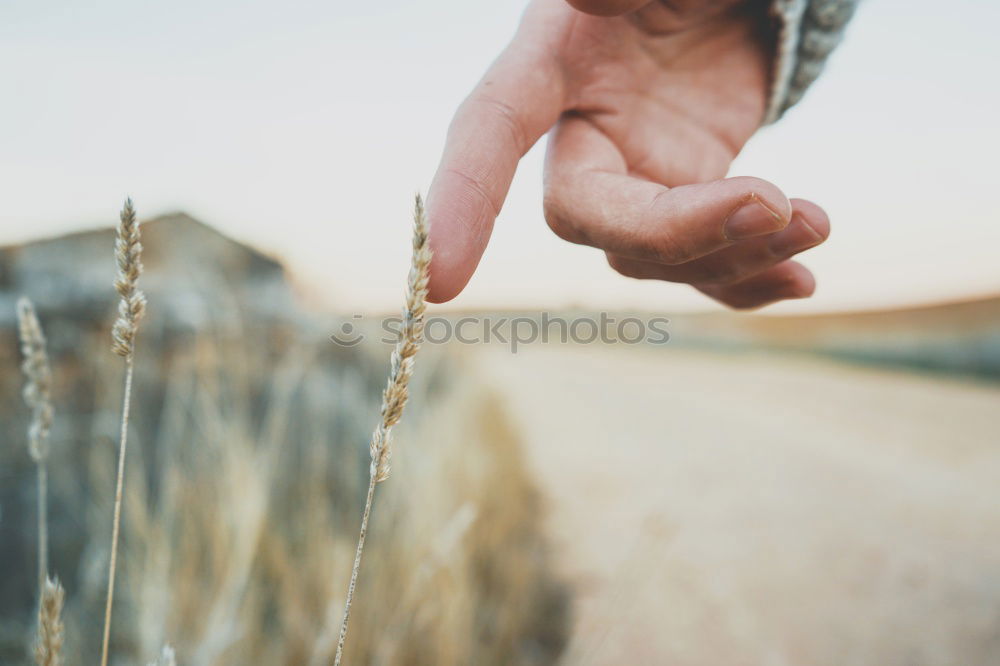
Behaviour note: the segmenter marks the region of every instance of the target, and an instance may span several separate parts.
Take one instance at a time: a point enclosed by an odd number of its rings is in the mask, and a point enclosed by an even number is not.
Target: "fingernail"
[[[724,223],[724,234],[730,240],[740,240],[778,231],[785,227],[785,220],[779,215],[766,206],[756,195],[752,195],[750,199],[740,207],[731,213]]]
[[[775,255],[782,256],[790,255],[820,244],[824,240],[823,236],[810,226],[803,216],[796,214],[786,229],[780,233],[776,234],[769,240],[768,244],[771,250]]]

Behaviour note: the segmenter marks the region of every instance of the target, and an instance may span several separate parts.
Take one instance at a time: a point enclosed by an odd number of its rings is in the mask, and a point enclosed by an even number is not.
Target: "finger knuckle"
[[[467,105],[484,107],[489,114],[497,119],[507,128],[514,143],[522,153],[528,150],[528,136],[521,118],[514,107],[500,99],[486,92],[477,91],[466,100]]]
[[[690,244],[682,242],[669,224],[658,223],[645,225],[652,230],[643,241],[650,258],[668,265],[677,265],[686,263],[694,257]],[[661,209],[669,209],[666,197],[671,197],[670,190],[662,190],[650,200],[645,215],[645,220],[657,220],[660,216]]]
[[[494,218],[499,215],[501,208],[502,202],[498,201],[491,195],[487,184],[482,177],[470,173],[466,170],[461,168],[446,168],[445,173],[452,178],[461,183],[464,189],[481,202],[492,212]]]
[[[687,244],[680,242],[676,236],[668,229],[662,229],[649,241],[650,249],[655,259],[667,265],[678,265],[687,263],[694,258],[692,250]]]
[[[727,264],[712,264],[699,269],[697,281],[707,284],[716,285],[730,285],[739,281],[744,277],[743,272],[738,266]]]

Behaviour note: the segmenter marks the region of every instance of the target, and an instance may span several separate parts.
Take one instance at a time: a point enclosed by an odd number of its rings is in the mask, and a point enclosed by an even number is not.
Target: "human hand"
[[[776,185],[753,177],[724,178],[730,164],[764,118],[771,59],[765,4],[752,0],[575,0],[533,0],[515,37],[456,113],[428,199],[433,258],[429,299],[438,303],[454,298],[467,284],[480,260],[520,159],[541,136],[552,129],[546,156],[544,210],[549,227],[562,239],[603,249],[612,268],[629,277],[688,283],[730,307],[752,309],[778,300],[811,296],[815,283],[809,270],[788,258],[827,239],[830,224],[821,207],[802,199],[788,199]]]

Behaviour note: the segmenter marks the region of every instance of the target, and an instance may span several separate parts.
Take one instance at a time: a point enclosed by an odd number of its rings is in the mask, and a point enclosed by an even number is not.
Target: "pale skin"
[[[544,214],[551,229],[563,239],[603,250],[611,267],[627,277],[687,283],[727,306],[744,309],[811,295],[816,287],[812,273],[790,258],[826,240],[830,222],[821,207],[804,199],[790,199],[774,184],[752,177],[724,178],[732,161],[763,121],[774,50],[766,26],[766,1],[736,0],[532,0],[515,37],[458,110],[449,129],[445,150],[428,196],[432,259],[429,300],[440,303],[456,297],[470,280],[485,249],[521,156],[547,132],[549,136],[544,179]]]

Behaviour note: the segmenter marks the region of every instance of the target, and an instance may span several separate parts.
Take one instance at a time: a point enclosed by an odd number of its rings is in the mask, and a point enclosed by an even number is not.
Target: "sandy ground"
[[[728,355],[669,349],[535,346],[513,355],[499,348],[480,348],[472,355],[502,392],[524,433],[528,457],[548,500],[548,518],[562,573],[577,589],[573,636],[565,664],[766,665],[1000,665],[1000,387],[770,355]]]

